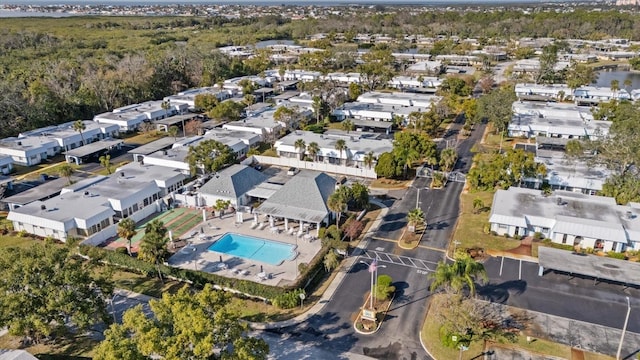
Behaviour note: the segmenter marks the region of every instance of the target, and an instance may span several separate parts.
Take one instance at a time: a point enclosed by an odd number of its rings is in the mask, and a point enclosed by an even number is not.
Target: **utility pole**
[[[624,324],[619,344],[617,351],[616,360],[620,360],[621,356],[621,352],[627,327],[631,309],[630,302],[630,298],[627,296],[626,298],[628,307]]]

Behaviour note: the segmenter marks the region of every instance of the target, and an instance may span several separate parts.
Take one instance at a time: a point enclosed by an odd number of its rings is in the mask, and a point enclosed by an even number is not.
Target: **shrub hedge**
[[[266,285],[243,279],[229,278],[209,273],[160,265],[159,268],[163,276],[174,278],[180,281],[188,282],[198,288],[203,288],[205,284],[210,284],[215,285],[248,295],[271,300],[287,292],[295,289],[295,287],[284,288]],[[124,268],[141,273],[147,276],[156,276],[157,271],[154,265],[120,253],[102,248],[95,247],[84,245],[80,245],[79,250],[80,254],[95,260],[103,261],[112,265]]]

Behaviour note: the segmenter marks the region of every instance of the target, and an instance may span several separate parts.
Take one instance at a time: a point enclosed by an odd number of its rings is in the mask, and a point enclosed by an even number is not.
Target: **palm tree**
[[[343,139],[338,139],[335,144],[335,150],[338,150],[340,153],[340,160],[342,159],[342,155],[343,151],[346,151],[347,149],[346,141]],[[345,166],[346,164],[346,158],[345,160]]]
[[[314,96],[313,98],[312,107],[314,113],[316,117],[316,124],[318,124],[320,119],[323,103],[322,98],[318,96]]]
[[[433,153],[427,156],[425,160],[428,165],[430,166],[433,172],[434,166],[438,164],[438,159],[437,154],[438,153],[434,152]]]
[[[176,141],[177,135],[177,134],[179,131],[178,127],[174,125],[175,126],[170,126],[168,129],[168,134],[173,137],[174,137],[174,141]]]
[[[620,88],[619,87],[619,81],[616,79],[612,80],[611,79],[611,84],[610,86],[613,93],[614,98],[616,97],[617,93],[618,92]]]
[[[347,134],[354,129],[354,124],[352,120],[348,119],[347,119],[343,121],[341,125],[343,130],[347,131]]]
[[[72,126],[74,130],[80,133],[81,139],[82,141],[82,145],[86,145],[85,140],[83,134],[83,132],[86,128],[86,126],[83,120],[76,120]]]
[[[371,169],[373,164],[375,160],[375,157],[373,151],[369,151],[364,157],[363,160],[364,164],[370,169]]]
[[[106,169],[108,174],[110,174],[112,173],[111,169],[111,165],[110,160],[111,158],[109,154],[107,154],[99,157],[100,164]]]
[[[155,265],[159,276],[160,280],[163,281],[162,275],[160,269],[160,264],[163,263],[168,253],[166,247],[167,239],[166,237],[167,231],[162,221],[156,219],[147,224],[145,228],[145,233],[140,245],[139,258],[142,260]]]
[[[452,170],[457,162],[458,156],[454,148],[448,148],[443,150],[442,150],[440,154],[440,167],[441,165],[443,171],[448,172]]]
[[[413,125],[414,129],[414,131],[417,131],[418,124],[422,118],[423,117],[423,113],[415,111],[410,113],[408,118],[409,122],[409,124]]]
[[[306,148],[306,144],[304,140],[300,138],[301,139],[297,139],[294,144],[295,149],[299,151],[300,160],[303,160]]]
[[[69,186],[71,183],[71,177],[75,171],[75,170],[70,164],[66,163],[63,163],[58,169],[58,174],[67,178]]]
[[[467,286],[471,297],[475,296],[475,280],[487,281],[487,276],[486,271],[483,265],[477,262],[469,256],[463,256],[456,259],[454,263],[449,264],[445,262],[440,262],[437,267],[435,272],[429,275],[433,281],[429,290],[434,291],[442,286],[448,291],[458,293]]]
[[[164,118],[168,117],[167,116],[168,109],[170,108],[170,101],[166,100],[161,102],[161,107],[164,111]]]
[[[408,212],[407,216],[408,224],[410,229],[412,228],[414,233],[416,230],[417,225],[425,222],[425,215],[423,211],[419,208],[416,208]]]
[[[334,193],[328,198],[327,202],[327,206],[330,210],[336,214],[336,225],[338,226],[339,224],[341,215],[346,205],[345,201],[338,193]]]
[[[307,145],[307,151],[314,161],[317,161],[317,155],[320,151],[320,148],[317,142],[311,142],[311,143]]]
[[[127,251],[130,256],[132,255],[131,249],[132,243],[131,245],[132,238],[138,233],[135,229],[135,221],[130,218],[126,218],[121,220],[118,224],[117,233],[119,237],[124,238],[127,242]]]
[[[330,249],[324,257],[323,262],[326,271],[329,272],[338,267],[339,263],[338,255],[337,254],[334,249]]]
[[[624,86],[627,91],[629,91],[633,84],[631,79],[630,78],[626,78],[623,83]]]

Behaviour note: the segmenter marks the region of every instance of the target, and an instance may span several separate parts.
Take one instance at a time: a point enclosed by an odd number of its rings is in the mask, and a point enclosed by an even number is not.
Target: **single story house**
[[[622,252],[628,248],[640,250],[640,203],[631,203],[624,206],[616,204],[615,199],[607,197],[593,196],[567,191],[556,191],[549,197],[539,190],[512,187],[507,190],[497,190],[492,203],[501,205],[492,207],[489,220],[492,231],[499,235],[520,236],[531,236],[538,233],[556,243],[608,251]]]

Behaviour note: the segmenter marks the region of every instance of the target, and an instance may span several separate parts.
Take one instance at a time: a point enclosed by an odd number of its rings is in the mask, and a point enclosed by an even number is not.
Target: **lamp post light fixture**
[[[622,347],[627,327],[631,309],[630,303],[630,299],[627,295],[626,299],[627,301],[627,311],[625,320],[619,344],[617,351],[616,360],[620,360]]]

